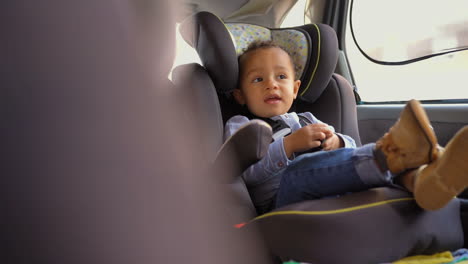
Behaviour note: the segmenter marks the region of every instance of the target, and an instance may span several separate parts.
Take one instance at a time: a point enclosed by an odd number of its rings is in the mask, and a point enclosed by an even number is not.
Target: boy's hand
[[[336,146],[335,140],[337,140],[339,145],[339,139],[327,125],[322,123],[317,124],[313,124],[305,126],[285,137],[283,142],[285,151],[287,156],[289,157],[295,152],[300,152],[304,151],[320,146],[322,140],[327,139],[324,144],[327,144],[328,148],[332,149],[331,148]],[[328,144],[326,141],[330,139],[332,141]]]
[[[333,135],[325,140],[322,145],[322,149],[327,151],[337,149],[343,146],[344,144],[341,139],[340,137],[333,133]]]

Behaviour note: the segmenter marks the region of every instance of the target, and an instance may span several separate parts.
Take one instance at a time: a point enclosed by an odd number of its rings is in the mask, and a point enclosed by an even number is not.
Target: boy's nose
[[[272,79],[268,79],[267,84],[267,89],[277,89],[278,87],[278,82],[277,84],[276,80]]]

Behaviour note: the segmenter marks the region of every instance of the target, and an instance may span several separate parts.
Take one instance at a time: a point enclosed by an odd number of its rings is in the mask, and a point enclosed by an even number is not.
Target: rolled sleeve
[[[270,144],[269,152],[272,165],[271,172],[275,173],[282,169],[286,166],[291,162],[286,155],[284,147],[284,141],[283,143],[284,138],[281,138],[277,140]]]
[[[271,143],[269,147],[268,151],[264,157],[259,161],[251,166],[243,173],[243,177],[248,186],[255,186],[265,182],[275,175],[280,171],[287,167],[291,161],[288,158],[285,153],[283,145],[283,139],[281,138]]]
[[[354,139],[349,136],[338,133],[334,133],[343,140],[344,144],[343,148],[356,148],[356,144]]]

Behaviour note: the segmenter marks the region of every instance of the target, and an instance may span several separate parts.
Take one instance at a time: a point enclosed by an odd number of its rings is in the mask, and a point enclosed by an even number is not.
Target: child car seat
[[[344,195],[340,197],[302,202],[277,209],[269,213],[252,218],[245,218],[256,214],[241,177],[222,178],[224,183],[230,178],[229,187],[236,190],[239,196],[238,204],[230,205],[225,209],[231,213],[233,222],[228,224],[239,224],[239,233],[258,228],[271,254],[283,261],[292,260],[314,263],[377,263],[394,261],[409,255],[434,253],[445,250],[454,250],[463,246],[463,234],[460,216],[460,200],[454,199],[443,209],[431,212],[424,211],[418,207],[408,192],[394,188],[377,188],[358,193]],[[298,74],[302,81],[297,102],[292,110],[299,111],[311,111],[320,119],[334,126],[337,131],[352,136],[360,145],[354,97],[351,87],[344,78],[334,73],[337,57],[337,46],[335,32],[328,25],[314,24],[285,29],[270,29],[254,25],[225,23],[211,13],[200,12],[185,20],[180,27],[183,38],[197,50],[203,65],[193,64],[179,66],[174,70],[173,79],[180,90],[196,90],[210,98],[217,96],[219,100],[215,108],[205,102],[199,104],[198,112],[210,113],[210,124],[205,124],[208,130],[216,129],[216,138],[206,139],[218,141],[218,146],[222,137],[222,123],[240,110],[229,94],[236,87],[238,74],[237,56],[240,48],[259,36],[272,39],[284,45],[285,40],[298,37],[306,51],[293,58],[296,62],[300,60]],[[298,54],[297,38],[289,46],[291,54]],[[231,172],[226,168],[227,173],[232,176],[240,175],[240,171]]]
[[[239,114],[239,107],[229,95],[237,86],[238,68],[237,57],[249,43],[256,39],[273,39],[288,50],[293,57],[296,66],[297,76],[302,81],[299,93],[298,99],[292,109],[297,112],[310,111],[320,119],[327,122],[337,130],[353,137],[356,141],[357,145],[361,145],[357,124],[356,107],[353,90],[347,81],[341,76],[334,73],[338,56],[338,47],[336,35],[332,28],[323,24],[305,25],[301,27],[288,29],[269,29],[255,25],[228,23],[219,24],[219,18],[207,12],[202,12],[195,15],[198,19],[191,21],[199,25],[192,24],[189,19],[181,25],[180,30],[184,39],[198,51],[201,60],[213,81],[221,100],[224,122],[233,115]],[[231,37],[235,40],[235,46],[231,38]]]

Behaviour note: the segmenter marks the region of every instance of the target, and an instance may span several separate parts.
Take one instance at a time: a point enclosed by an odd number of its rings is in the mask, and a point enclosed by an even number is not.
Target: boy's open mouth
[[[271,95],[267,96],[264,100],[264,102],[270,104],[274,104],[280,102],[282,100],[280,96],[276,95]]]

